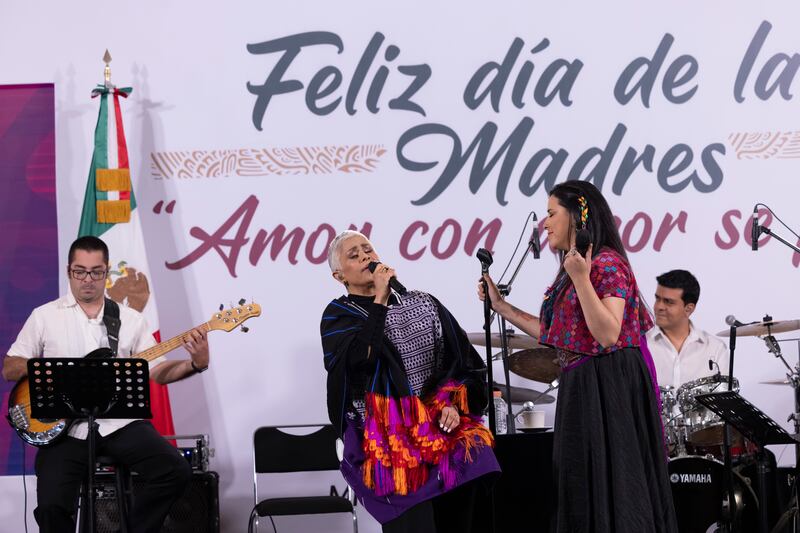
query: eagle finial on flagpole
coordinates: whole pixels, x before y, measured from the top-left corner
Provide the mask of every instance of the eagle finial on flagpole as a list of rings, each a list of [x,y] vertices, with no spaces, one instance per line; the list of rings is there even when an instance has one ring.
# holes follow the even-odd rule
[[[104,73],[104,80],[106,87],[113,87],[110,80],[111,76],[110,63],[112,59],[108,49],[106,49],[103,58],[105,64]]]

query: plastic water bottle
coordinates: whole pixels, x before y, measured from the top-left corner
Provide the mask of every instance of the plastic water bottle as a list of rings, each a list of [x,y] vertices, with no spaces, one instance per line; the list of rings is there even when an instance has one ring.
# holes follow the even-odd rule
[[[493,397],[495,413],[496,427],[496,434],[507,434],[507,425],[508,405],[502,397],[501,391],[493,391]]]

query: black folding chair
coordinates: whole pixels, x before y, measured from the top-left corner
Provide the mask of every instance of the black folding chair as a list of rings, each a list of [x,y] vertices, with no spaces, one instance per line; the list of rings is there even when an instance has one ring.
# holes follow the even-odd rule
[[[258,491],[258,474],[321,471],[339,470],[339,460],[336,448],[338,436],[332,425],[293,425],[260,427],[255,431],[253,443],[254,461],[254,507],[249,520],[248,529],[251,533],[259,517],[267,517],[297,515],[348,512],[352,514],[354,533],[358,532],[357,517],[355,511],[355,497],[348,486],[340,496],[334,486],[330,487],[329,495],[282,497],[259,500]],[[280,430],[291,428],[315,428],[320,429],[307,435],[293,435]]]

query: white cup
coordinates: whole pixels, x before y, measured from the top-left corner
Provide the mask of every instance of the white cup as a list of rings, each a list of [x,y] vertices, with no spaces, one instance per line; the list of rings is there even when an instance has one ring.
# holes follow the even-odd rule
[[[522,410],[516,417],[517,424],[522,428],[543,428],[545,425],[545,412],[541,410]]]

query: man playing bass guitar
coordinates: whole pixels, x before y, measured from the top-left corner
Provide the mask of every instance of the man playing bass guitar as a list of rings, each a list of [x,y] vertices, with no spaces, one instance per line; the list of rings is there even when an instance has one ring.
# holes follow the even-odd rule
[[[118,307],[119,327],[116,344],[118,357],[128,357],[151,348],[155,343],[143,315],[124,305],[119,306],[104,297],[109,265],[109,253],[106,244],[97,237],[85,236],[76,240],[69,249],[67,272],[70,290],[67,294],[34,310],[27,320],[3,362],[2,375],[6,380],[15,381],[27,377],[27,359],[34,357],[80,357],[98,348],[111,346],[104,318],[111,308]],[[160,436],[148,421],[98,419],[97,452],[129,466],[145,483],[136,495],[130,518],[135,532],[158,532],[172,505],[183,493],[190,479],[190,466],[176,449]],[[87,422],[74,423],[65,436],[38,450],[35,463],[38,504],[34,514],[42,533],[74,531],[76,501],[87,470],[86,438],[88,433]],[[193,329],[182,340],[190,359],[168,360],[161,357],[150,362],[150,377],[158,383],[165,384],[180,380],[205,370],[209,363],[209,349],[205,331]]]

